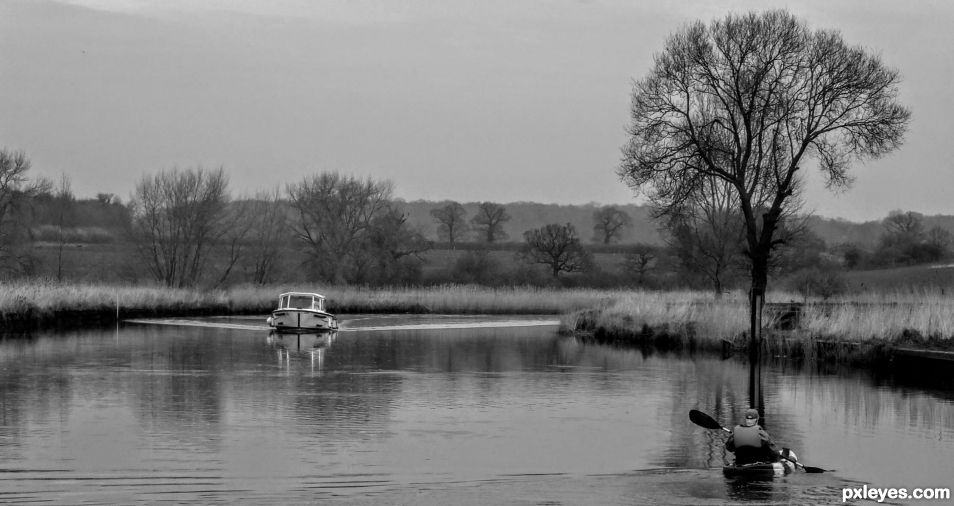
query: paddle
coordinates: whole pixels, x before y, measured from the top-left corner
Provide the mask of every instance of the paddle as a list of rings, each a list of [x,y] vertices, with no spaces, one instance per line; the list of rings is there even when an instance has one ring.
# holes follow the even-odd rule
[[[715,430],[721,430],[732,433],[730,432],[732,431],[724,427],[718,422],[707,414],[697,410],[690,410],[689,417],[692,422],[704,428]],[[806,466],[798,462],[788,458],[780,454],[779,457],[792,463],[801,468],[807,473],[822,473],[829,471],[818,467]]]

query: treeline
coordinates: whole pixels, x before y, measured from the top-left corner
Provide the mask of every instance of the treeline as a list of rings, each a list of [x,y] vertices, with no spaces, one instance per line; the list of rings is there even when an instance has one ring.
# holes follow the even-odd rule
[[[453,282],[492,285],[546,285],[602,287],[703,288],[719,293],[744,286],[747,280],[745,249],[736,218],[726,211],[675,215],[652,222],[652,233],[647,232],[647,209],[635,206],[557,206],[556,219],[541,212],[554,205],[401,201],[394,198],[391,182],[356,178],[333,172],[315,174],[273,190],[242,197],[232,196],[224,169],[172,169],[143,176],[126,202],[111,194],[99,194],[95,199],[75,199],[66,176],[55,182],[29,177],[30,163],[24,153],[1,150],[0,155],[0,269],[4,278],[40,276],[64,280],[147,282],[173,287],[196,286],[214,287],[237,283],[317,282],[366,285],[423,285]],[[951,256],[952,234],[940,226],[925,226],[926,218],[916,213],[895,211],[882,222],[875,242],[826,242],[813,230],[817,219],[791,220],[777,251],[771,275],[799,292],[828,296],[845,290],[844,270],[891,267],[949,260]],[[522,231],[514,233],[512,207],[527,221],[527,208],[539,211]]]

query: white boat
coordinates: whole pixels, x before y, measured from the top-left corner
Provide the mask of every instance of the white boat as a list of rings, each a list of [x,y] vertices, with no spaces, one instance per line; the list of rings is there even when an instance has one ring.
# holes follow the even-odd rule
[[[278,308],[273,311],[267,321],[268,325],[280,332],[301,332],[332,331],[338,329],[338,320],[334,315],[326,311],[325,297],[316,293],[294,292],[280,294]]]

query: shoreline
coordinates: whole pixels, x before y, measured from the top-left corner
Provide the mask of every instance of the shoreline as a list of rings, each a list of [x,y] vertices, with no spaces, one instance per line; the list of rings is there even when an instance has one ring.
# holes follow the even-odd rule
[[[447,285],[424,288],[370,288],[343,286],[317,290],[308,286],[240,286],[225,290],[210,291],[88,284],[22,283],[0,283],[0,334],[39,330],[63,329],[80,326],[101,327],[126,319],[164,317],[266,315],[276,308],[278,294],[288,291],[320,292],[327,297],[329,311],[342,314],[543,314],[560,315],[603,304],[619,296],[621,292],[586,289],[551,290],[531,287],[489,288],[470,285]]]
[[[560,315],[562,333],[575,335],[585,341],[623,346],[733,354],[747,346],[748,307],[744,294],[730,294],[720,297],[693,291],[652,292],[625,290],[563,289],[528,287],[489,288],[473,285],[443,285],[423,288],[373,288],[332,285],[321,291],[328,299],[330,312],[345,314],[511,314]],[[943,360],[954,353],[954,302],[936,294],[880,294],[854,300],[768,303],[765,308],[762,350],[765,355],[793,361],[837,362],[863,366],[889,364],[899,355],[911,360]],[[85,327],[100,328],[133,318],[266,315],[274,308],[278,294],[287,291],[317,291],[308,286],[239,286],[224,290],[207,291],[154,287],[38,282],[0,283],[0,334]],[[774,300],[785,300],[787,294],[775,294]]]
[[[844,336],[816,334],[805,328],[764,328],[759,345],[762,356],[794,363],[841,364],[860,367],[885,368],[902,363],[909,365],[914,362],[929,363],[933,365],[954,364],[954,339],[937,336],[924,337],[917,330],[903,329],[898,335],[882,338],[870,338],[866,340],[848,340]],[[700,336],[695,322],[648,324],[629,326],[601,323],[602,311],[590,310],[567,316],[563,323],[568,332],[585,342],[632,348],[650,348],[661,351],[720,354],[725,358],[733,355],[748,357],[748,331],[742,331],[733,336],[716,339]]]

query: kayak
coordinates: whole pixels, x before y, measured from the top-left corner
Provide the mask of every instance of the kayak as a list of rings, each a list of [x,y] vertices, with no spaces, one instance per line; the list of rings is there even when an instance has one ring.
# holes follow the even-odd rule
[[[771,479],[775,477],[781,477],[790,474],[795,470],[796,466],[793,462],[782,459],[778,462],[760,462],[742,465],[732,465],[723,467],[723,472],[726,477],[733,478],[764,479]],[[794,451],[789,450],[788,457],[794,461],[798,461]]]

